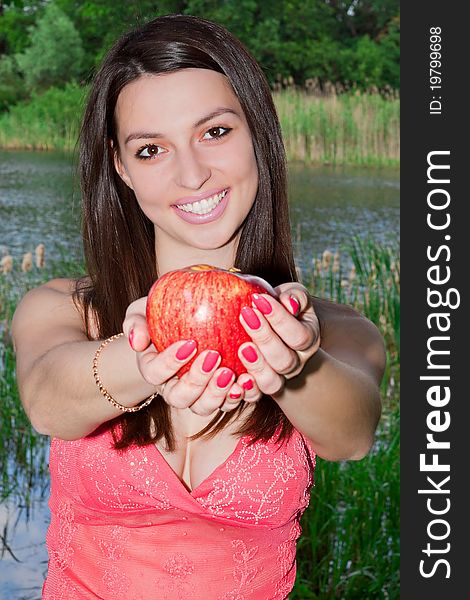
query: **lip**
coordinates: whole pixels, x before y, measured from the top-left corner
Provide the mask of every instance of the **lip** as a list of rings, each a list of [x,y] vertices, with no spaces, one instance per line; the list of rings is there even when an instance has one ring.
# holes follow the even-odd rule
[[[192,196],[186,197],[181,198],[174,202],[172,206],[178,205],[182,205],[192,203],[208,198],[217,194],[221,193],[228,188],[224,187],[210,190],[196,194]]]
[[[209,213],[202,215],[186,212],[174,205],[171,205],[173,209],[180,218],[188,223],[197,225],[204,224],[214,221],[220,217],[226,209],[231,194],[231,190],[230,188],[223,188],[218,191],[204,193],[204,195],[192,196],[190,201],[185,202],[181,200],[177,204],[185,204],[206,198],[221,192],[225,189],[227,189],[227,192],[218,205]]]

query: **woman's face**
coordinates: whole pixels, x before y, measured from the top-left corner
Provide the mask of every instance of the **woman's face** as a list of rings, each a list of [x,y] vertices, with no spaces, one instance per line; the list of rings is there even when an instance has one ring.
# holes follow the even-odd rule
[[[133,189],[143,211],[156,227],[157,253],[163,250],[182,252],[189,247],[204,250],[216,249],[234,243],[241,226],[253,204],[258,186],[258,172],[250,132],[240,105],[226,77],[214,71],[203,69],[186,69],[168,74],[143,76],[126,86],[119,95],[116,107],[118,150],[115,161],[117,171],[128,186]]]

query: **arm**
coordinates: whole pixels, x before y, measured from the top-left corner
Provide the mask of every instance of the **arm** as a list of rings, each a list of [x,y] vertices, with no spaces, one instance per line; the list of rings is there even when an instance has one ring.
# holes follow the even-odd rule
[[[17,380],[22,404],[34,428],[40,433],[64,439],[77,439],[94,431],[99,425],[122,414],[102,397],[92,375],[92,360],[101,341],[89,341],[85,334],[82,318],[72,301],[72,281],[63,279],[54,280],[28,292],[17,306],[12,323],[12,333],[17,362]],[[138,370],[135,353],[130,347],[126,337],[109,344],[100,356],[99,371],[103,383],[119,403],[129,406],[135,405],[155,391],[155,387],[145,381]]]
[[[93,356],[102,341],[90,341],[85,334],[83,320],[72,300],[73,281],[64,279],[56,279],[28,292],[20,302],[13,317],[12,332],[17,362],[17,378],[22,404],[34,428],[40,433],[68,440],[78,439],[92,432],[103,423],[122,415],[121,411],[113,407],[100,393],[95,383],[92,370]],[[176,407],[183,408],[190,406],[193,411],[206,416],[223,405],[232,410],[236,405],[226,401],[231,391],[240,392],[240,385],[232,380],[222,387],[218,386],[218,378],[224,369],[219,368],[220,355],[207,371],[205,360],[210,351],[200,352],[189,371],[180,379],[174,377],[181,367],[196,355],[196,348],[182,356],[178,353],[189,342],[182,339],[158,354],[150,343],[145,318],[146,297],[129,304],[123,326],[125,335],[107,346],[99,357],[99,374],[103,384],[116,401],[125,406],[134,406],[156,391],[162,383],[167,381]],[[129,346],[128,338],[133,340],[133,347]]]
[[[369,321],[347,306],[316,299],[313,306],[309,306],[306,295],[298,286],[294,293],[302,305],[303,315],[295,322],[292,316],[278,303],[272,300],[273,312],[267,315],[257,314],[262,324],[258,331],[248,331],[260,351],[260,359],[253,365],[245,364],[254,376],[260,390],[271,394],[294,426],[310,440],[318,455],[328,460],[359,459],[366,455],[373,442],[374,432],[380,415],[381,407],[379,388],[385,365],[385,354],[383,340],[376,327]],[[317,316],[323,324],[320,348],[318,333]],[[286,291],[281,296],[281,301],[287,307]],[[288,378],[284,387],[279,382],[283,379],[282,372]]]
[[[372,445],[381,410],[379,387],[385,364],[385,352],[381,335],[371,322],[347,307],[318,302],[314,305],[316,313],[325,324],[320,348],[307,362],[302,372],[296,377],[287,381],[287,386],[274,398],[294,426],[308,437],[319,456],[329,460],[359,459],[364,457]]]

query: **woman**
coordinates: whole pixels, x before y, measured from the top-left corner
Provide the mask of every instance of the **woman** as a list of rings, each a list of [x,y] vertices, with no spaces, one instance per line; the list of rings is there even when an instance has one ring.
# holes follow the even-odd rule
[[[88,276],[80,280],[54,280],[28,293],[19,305],[13,321],[19,387],[24,407],[36,430],[51,436],[51,523],[47,537],[50,561],[43,598],[147,598],[285,599],[295,582],[295,543],[300,533],[299,520],[308,503],[316,455],[332,460],[361,458],[369,451],[380,412],[379,385],[384,366],[383,341],[374,326],[350,308],[312,298],[296,280],[288,217],[284,150],[269,87],[257,63],[231,34],[216,24],[194,17],[168,14],[119,39],[94,79],[83,122],[80,151],[84,242]],[[252,340],[239,348],[239,356],[248,371],[238,377],[224,366],[216,348],[199,353],[194,340],[181,340],[158,354],[150,343],[145,317],[146,296],[157,275],[200,262],[259,275],[277,287],[278,300],[261,293],[239,318]],[[187,374],[177,377],[178,370],[196,355],[196,359]]]

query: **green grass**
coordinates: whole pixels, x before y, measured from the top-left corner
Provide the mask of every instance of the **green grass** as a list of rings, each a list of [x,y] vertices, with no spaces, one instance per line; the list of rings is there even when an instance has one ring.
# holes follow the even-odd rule
[[[360,461],[329,462],[318,458],[310,504],[301,520],[303,533],[298,543],[298,565],[296,583],[289,600],[378,600],[399,598],[399,293],[399,248],[384,247],[371,240],[354,239],[335,259],[327,254],[318,258],[310,273],[306,273],[304,282],[314,294],[355,306],[377,325],[385,337],[388,359],[387,370],[382,384],[383,414],[377,431],[375,444],[369,455]],[[15,378],[14,359],[9,332],[11,317],[19,299],[27,289],[56,276],[74,277],[82,273],[83,266],[65,259],[39,269],[33,266],[31,271],[24,273],[17,267],[11,272],[0,276],[0,409],[2,444],[0,454],[2,468],[0,498],[12,495],[27,506],[32,487],[47,483],[46,449],[48,438],[35,434],[21,408]],[[351,276],[351,264],[356,268]]]
[[[399,100],[395,98],[385,99],[377,93],[347,94],[319,97],[295,90],[288,89],[272,93],[278,111],[289,161],[301,161],[307,164],[321,164],[375,166],[397,166],[399,162]],[[51,88],[41,95],[35,95],[28,101],[24,101],[12,107],[9,112],[0,115],[0,147],[14,149],[31,149],[72,151],[75,147],[87,89],[71,82],[63,89]]]
[[[315,486],[312,492],[310,504],[301,521],[303,532],[298,544],[298,574],[291,600],[366,600],[398,599],[400,595],[399,570],[399,533],[400,479],[399,470],[400,448],[399,440],[400,280],[400,263],[398,247],[385,247],[371,240],[354,238],[348,246],[334,255],[328,251],[316,259],[310,273],[306,274],[304,283],[317,296],[352,305],[376,324],[384,337],[387,354],[387,366],[381,388],[383,403],[383,413],[376,435],[376,441],[369,455],[360,461],[330,462],[318,459],[316,469]]]

